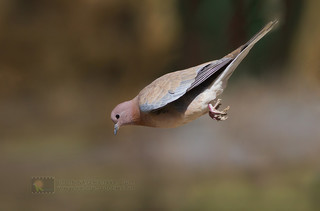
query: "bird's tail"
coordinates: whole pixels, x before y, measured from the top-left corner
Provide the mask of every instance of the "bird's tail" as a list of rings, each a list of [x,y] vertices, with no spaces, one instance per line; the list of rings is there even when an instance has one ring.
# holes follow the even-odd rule
[[[221,82],[219,81],[225,82],[224,85],[225,87],[227,81],[230,77],[236,68],[240,63],[246,56],[254,45],[272,29],[278,22],[278,20],[275,20],[270,22],[262,29],[255,35],[245,44],[241,46],[237,49],[231,53],[226,56],[227,57],[235,58],[232,61],[217,79],[216,82]]]
[[[257,42],[269,32],[278,22],[278,20],[275,20],[270,22],[262,29],[248,41],[243,47],[246,47],[250,45],[254,45]]]

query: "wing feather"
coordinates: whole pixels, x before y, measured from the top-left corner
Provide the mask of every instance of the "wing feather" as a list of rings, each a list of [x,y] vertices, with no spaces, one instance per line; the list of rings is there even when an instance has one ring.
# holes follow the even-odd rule
[[[165,75],[157,79],[149,85],[142,90],[139,94],[139,104],[141,112],[146,112],[154,110],[161,108],[170,103],[180,98],[187,92],[199,85],[211,76],[217,71],[221,68],[228,64],[232,59],[230,58],[222,58],[222,59],[203,64],[195,67],[184,70],[173,72]]]

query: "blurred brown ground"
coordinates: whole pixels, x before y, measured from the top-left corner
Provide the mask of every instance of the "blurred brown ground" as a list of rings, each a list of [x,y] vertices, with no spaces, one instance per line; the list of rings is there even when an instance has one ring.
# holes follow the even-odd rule
[[[2,0],[0,6],[0,160],[1,173],[0,207],[7,210],[36,209],[56,210],[63,208],[70,210],[105,209],[110,210],[318,210],[320,198],[320,109],[319,84],[320,54],[319,49],[320,24],[317,17],[320,6],[317,0],[302,1],[298,0],[261,1],[257,0],[225,1],[194,0],[181,1],[144,0],[138,3],[132,0],[80,0],[76,1]],[[158,129],[139,127],[122,127],[117,136],[113,136],[113,126],[108,115],[117,103],[134,97],[140,89],[162,74],[222,57],[246,41],[266,23],[276,17],[280,19],[279,26],[256,45],[234,74],[222,98],[223,105],[230,105],[229,120],[222,122],[216,122],[205,116],[187,125],[173,129]],[[128,179],[135,182],[135,189],[130,191],[86,192],[76,192],[70,193],[57,190],[53,195],[31,194],[31,176],[53,176],[57,179],[72,178],[102,178],[112,180]]]

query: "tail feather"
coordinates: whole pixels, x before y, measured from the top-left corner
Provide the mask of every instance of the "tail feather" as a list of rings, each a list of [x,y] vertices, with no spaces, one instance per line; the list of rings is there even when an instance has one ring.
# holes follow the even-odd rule
[[[226,56],[227,57],[235,58],[233,60],[226,68],[217,79],[215,82],[223,82],[223,86],[225,87],[227,83],[227,81],[240,63],[246,56],[254,45],[272,29],[278,22],[278,20],[275,20],[270,22],[262,29],[255,35],[245,44]]]
[[[263,28],[247,42],[244,46],[245,47],[253,43],[254,45],[257,42],[269,32],[278,22],[278,20],[275,20],[270,22],[265,26]]]

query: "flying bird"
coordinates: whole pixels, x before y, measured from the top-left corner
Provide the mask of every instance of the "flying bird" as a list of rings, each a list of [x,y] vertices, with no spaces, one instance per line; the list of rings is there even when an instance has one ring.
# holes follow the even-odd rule
[[[207,113],[213,119],[218,121],[227,119],[227,113],[228,107],[222,110],[218,110],[222,100],[216,98],[221,95],[227,84],[228,80],[238,65],[243,60],[254,45],[271,30],[278,21],[276,20],[270,22],[259,32],[246,43],[224,57],[218,60],[211,61],[200,65],[183,70],[173,72],[163,75],[141,90],[139,94],[131,100],[121,103],[115,107],[111,113],[111,119],[114,124],[114,134],[116,135],[120,127],[126,125],[137,125],[153,127],[171,128],[180,126],[194,120],[199,117]]]

